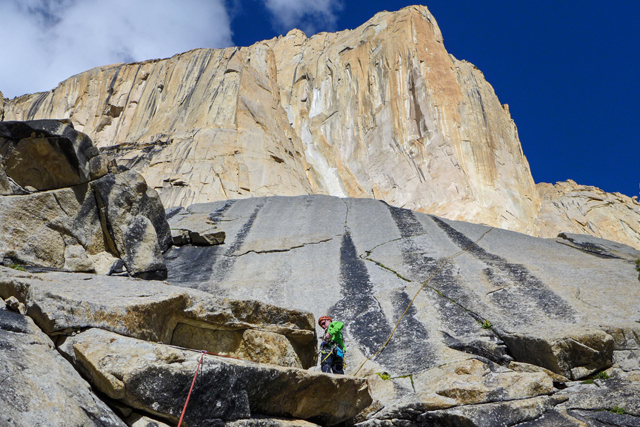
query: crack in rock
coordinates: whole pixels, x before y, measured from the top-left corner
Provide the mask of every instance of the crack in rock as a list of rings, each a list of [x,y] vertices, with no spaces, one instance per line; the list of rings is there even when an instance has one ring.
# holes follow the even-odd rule
[[[333,237],[316,241],[303,243],[299,245],[295,245],[288,248],[277,249],[259,250],[248,250],[244,252],[238,254],[224,255],[230,257],[240,257],[246,255],[250,253],[258,254],[279,253],[284,252],[288,252],[292,250],[302,248],[309,245],[314,245],[329,242],[333,240],[337,237],[342,237],[342,235],[336,235]]]

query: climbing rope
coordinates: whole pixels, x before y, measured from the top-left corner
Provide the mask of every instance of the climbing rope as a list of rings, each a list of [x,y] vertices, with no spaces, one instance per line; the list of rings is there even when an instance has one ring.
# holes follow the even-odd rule
[[[180,427],[182,423],[183,419],[193,388],[204,356],[207,352],[203,350],[198,363],[197,368],[194,375],[190,389],[181,414],[178,425],[177,427]]]
[[[487,234],[494,228],[490,227],[486,232],[482,234],[479,238],[460,251],[442,259],[438,267],[422,285],[408,305],[407,307],[396,323],[392,331],[384,343],[378,351],[371,356],[366,358],[358,368],[352,375],[355,376],[365,364],[366,362],[371,361],[380,354],[387,345],[396,331],[401,321],[411,307],[418,295],[423,289],[444,267],[446,262],[451,260],[459,256],[468,251],[471,247],[475,245]]]
[[[230,356],[223,355],[206,351],[207,350],[200,350],[200,351],[188,348],[178,346],[174,345],[165,344],[167,346],[185,351],[197,352],[201,353],[201,354],[192,382],[187,398],[180,417],[179,422],[177,427],[181,426],[186,409],[194,386],[199,370],[203,360],[204,355],[211,355],[219,357],[234,359],[238,360],[242,360],[246,362],[257,363],[245,360]]]

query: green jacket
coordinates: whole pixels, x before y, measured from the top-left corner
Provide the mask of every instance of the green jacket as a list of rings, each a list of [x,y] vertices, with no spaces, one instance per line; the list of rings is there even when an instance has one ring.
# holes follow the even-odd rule
[[[331,341],[335,342],[344,352],[345,348],[342,332],[341,332],[344,326],[344,323],[339,321],[332,321],[328,327],[327,332],[330,335]]]

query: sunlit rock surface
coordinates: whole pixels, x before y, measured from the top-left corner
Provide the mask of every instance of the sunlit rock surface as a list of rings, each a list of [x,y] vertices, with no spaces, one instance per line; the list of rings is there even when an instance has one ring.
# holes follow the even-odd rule
[[[577,185],[572,179],[552,185],[545,183],[539,183],[537,187],[542,199],[541,209],[535,223],[535,234],[541,237],[554,237],[561,233],[587,234],[599,238],[611,240],[640,249],[640,205],[636,197],[631,198],[620,193],[608,193],[592,186]]]
[[[399,206],[530,232],[540,201],[507,106],[502,106],[480,71],[467,62],[456,60],[446,52],[438,25],[425,7],[408,7],[396,13],[381,12],[359,28],[333,34],[323,33],[307,39],[299,30],[249,47],[218,50],[195,50],[167,59],[97,68],[68,79],[52,92],[29,95],[7,102],[5,118],[67,117],[120,163],[140,171],[169,206],[248,196],[319,194],[378,198]]]
[[[380,201],[313,196],[254,198],[193,205],[174,214],[201,216],[206,215],[227,234],[225,244],[211,247],[187,246],[171,248],[165,255],[170,283],[231,298],[254,299],[314,313],[316,318],[327,313],[346,324],[347,374],[368,375],[376,408],[370,410],[376,420],[399,420],[395,425],[420,420],[442,420],[463,416],[480,426],[483,412],[512,423],[530,421],[553,409],[564,400],[539,397],[553,393],[552,383],[582,380],[613,365],[637,372],[640,360],[640,293],[635,262],[640,252],[631,247],[586,236],[569,235],[575,240],[537,238],[506,230],[450,220],[390,206]],[[383,351],[376,355],[392,332],[392,337]],[[527,368],[525,363],[546,369]],[[479,405],[477,411],[464,405]]]
[[[382,199],[390,204],[454,219],[487,224],[543,237],[562,231],[585,233],[640,247],[639,206],[602,191],[610,203],[600,204],[598,211],[577,219],[574,205],[594,204],[587,200],[578,201],[536,188],[507,105],[502,105],[478,68],[447,53],[437,22],[425,6],[411,6],[396,12],[381,12],[360,27],[336,33],[320,33],[308,39],[300,30],[244,48],[197,49],[165,59],[99,67],[69,78],[53,90],[4,101],[4,121],[43,118],[67,118],[119,164],[138,170],[161,196],[165,206],[186,206],[193,203],[258,196],[317,194]],[[568,216],[571,229],[564,230]]]

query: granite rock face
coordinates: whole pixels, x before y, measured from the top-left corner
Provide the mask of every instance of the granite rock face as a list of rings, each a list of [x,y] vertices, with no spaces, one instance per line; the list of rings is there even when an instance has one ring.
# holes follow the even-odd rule
[[[559,182],[554,185],[543,183],[537,185],[542,201],[540,212],[536,220],[534,234],[543,237],[554,237],[561,233],[585,234],[598,238],[614,241],[640,249],[639,237],[640,233],[640,205],[636,197],[632,198],[619,193],[608,193],[592,186],[577,185],[574,181],[569,180],[564,182]]]
[[[372,411],[372,420],[395,420],[396,425],[418,419],[416,414],[462,407],[472,402],[509,413],[509,400],[522,401],[527,408],[518,422],[529,422],[559,404],[558,400],[527,400],[553,393],[552,384],[586,378],[613,365],[637,372],[640,361],[640,315],[638,279],[634,261],[638,252],[631,247],[586,236],[566,235],[570,238],[540,239],[501,229],[448,220],[391,206],[379,201],[363,199],[342,199],[324,196],[258,198],[193,205],[182,211],[181,215],[208,216],[228,235],[225,245],[208,247],[191,246],[173,247],[165,254],[170,283],[231,298],[254,299],[314,313],[316,318],[327,313],[346,324],[347,373],[368,376],[378,408]],[[387,346],[371,360],[394,330],[398,326]],[[523,369],[524,362],[540,368]],[[381,372],[388,380],[375,380]],[[455,412],[441,413],[447,419]],[[516,392],[514,383],[524,388]]]
[[[125,423],[116,415],[92,392],[89,385],[55,349],[53,342],[39,329],[30,318],[0,307],[0,424],[4,426],[29,427],[38,425],[57,426],[81,425],[85,426],[126,427]]]
[[[0,259],[9,264],[15,263],[75,271],[110,273],[118,258],[122,258],[129,274],[139,277],[166,278],[166,270],[161,252],[171,245],[171,236],[163,206],[156,192],[148,188],[143,178],[137,172],[109,173],[105,156],[100,154],[87,135],[76,131],[68,121],[48,120],[22,122],[0,122],[0,237]]]
[[[333,34],[324,33],[308,38],[299,31],[249,47],[218,50],[194,50],[168,59],[97,68],[70,78],[53,91],[20,97],[6,104],[5,118],[25,119],[46,117],[67,117],[118,163],[139,171],[160,194],[166,206],[185,206],[192,203],[253,196],[319,194],[379,198],[395,205],[530,232],[540,200],[507,107],[502,105],[480,71],[466,61],[458,61],[446,52],[437,22],[425,7],[413,6],[394,13],[382,12],[357,29]]]
[[[6,298],[12,297],[25,306],[27,315],[31,316],[41,329],[50,336],[63,336],[89,328],[99,328],[139,339],[155,341],[241,358],[252,361],[307,368],[316,363],[314,320],[308,313],[280,308],[253,301],[232,301],[216,298],[204,292],[170,286],[164,283],[130,280],[126,278],[64,273],[33,274],[0,267],[0,297]]]
[[[65,118],[89,136],[112,159],[141,173],[167,206],[185,206],[195,203],[257,196],[318,194],[379,199],[391,204],[448,218],[487,224],[543,237],[553,237],[562,231],[589,234],[640,248],[640,206],[624,197],[594,189],[602,203],[595,203],[587,193],[574,198],[562,185],[551,191],[535,185],[507,104],[502,105],[479,69],[448,54],[438,24],[425,6],[409,6],[397,12],[381,12],[356,29],[333,33],[320,33],[308,39],[300,30],[247,47],[217,50],[197,49],[166,59],[99,67],[69,78],[52,91],[27,95],[5,102],[4,120]]]

